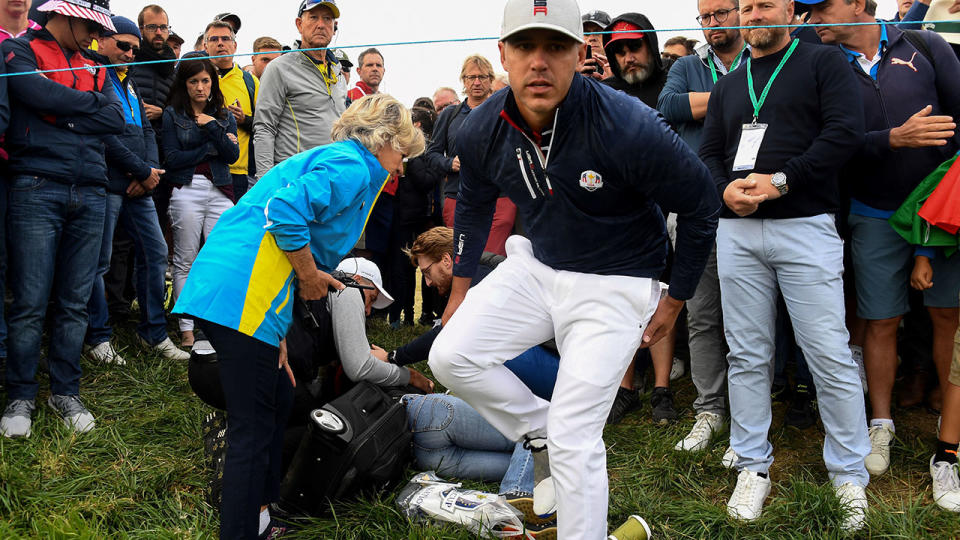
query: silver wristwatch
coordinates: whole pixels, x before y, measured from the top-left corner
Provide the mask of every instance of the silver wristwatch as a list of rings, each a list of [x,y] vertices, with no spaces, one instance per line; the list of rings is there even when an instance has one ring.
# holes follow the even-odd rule
[[[775,172],[772,176],[770,181],[773,187],[777,189],[781,196],[782,196],[788,193],[789,189],[787,182],[787,175],[783,172]]]

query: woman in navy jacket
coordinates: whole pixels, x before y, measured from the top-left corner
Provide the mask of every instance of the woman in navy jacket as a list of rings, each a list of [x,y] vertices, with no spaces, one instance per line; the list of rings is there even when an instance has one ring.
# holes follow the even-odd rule
[[[173,235],[173,265],[174,297],[179,296],[203,238],[207,237],[223,212],[233,206],[232,179],[228,166],[238,159],[237,127],[234,118],[224,107],[223,97],[219,88],[217,71],[209,59],[192,59],[180,63],[162,120],[162,145],[165,154],[164,167],[166,171],[163,179],[173,187],[169,208],[169,213]],[[194,340],[192,319],[180,319],[181,345],[191,346]]]

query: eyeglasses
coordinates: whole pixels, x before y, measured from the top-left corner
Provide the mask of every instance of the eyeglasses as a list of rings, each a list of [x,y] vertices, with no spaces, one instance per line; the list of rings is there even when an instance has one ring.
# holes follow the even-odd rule
[[[736,11],[733,9],[721,9],[714,12],[701,15],[696,18],[697,22],[703,26],[710,24],[711,19],[715,20],[719,25],[725,22],[731,12]]]
[[[146,30],[153,32],[160,32],[165,33],[169,32],[172,28],[171,26],[165,24],[163,25],[152,24],[148,24],[143,27]]]
[[[132,50],[135,54],[139,54],[140,50],[140,47],[127,42],[116,39],[117,38],[113,36],[109,36],[115,42],[118,49],[124,52],[128,52]]]
[[[219,42],[229,43],[235,40],[229,36],[208,36],[205,41],[214,43]]]
[[[484,82],[493,78],[488,75],[463,75],[463,80],[471,82],[478,81]]]
[[[427,266],[423,268],[419,268],[422,274],[426,275],[429,271],[431,267],[439,262],[440,261],[434,261],[434,262]]]

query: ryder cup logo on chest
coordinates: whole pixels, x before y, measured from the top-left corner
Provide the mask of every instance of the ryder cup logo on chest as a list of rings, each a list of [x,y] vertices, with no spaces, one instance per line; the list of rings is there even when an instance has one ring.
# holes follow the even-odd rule
[[[593,192],[603,187],[603,182],[602,177],[599,173],[589,170],[582,173],[580,179],[580,186],[588,191]]]

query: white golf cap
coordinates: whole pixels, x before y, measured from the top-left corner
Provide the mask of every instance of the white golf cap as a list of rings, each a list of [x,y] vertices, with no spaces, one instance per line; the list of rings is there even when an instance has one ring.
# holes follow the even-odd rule
[[[367,279],[372,282],[379,292],[378,298],[373,302],[372,307],[376,309],[384,309],[394,302],[393,298],[384,288],[382,282],[381,273],[377,265],[373,262],[365,258],[359,257],[345,259],[338,265],[336,269],[350,275],[357,275]]]
[[[519,32],[532,29],[541,29],[552,30],[568,36],[580,43],[584,42],[580,8],[575,0],[508,0],[505,6],[500,39],[502,41]]]

